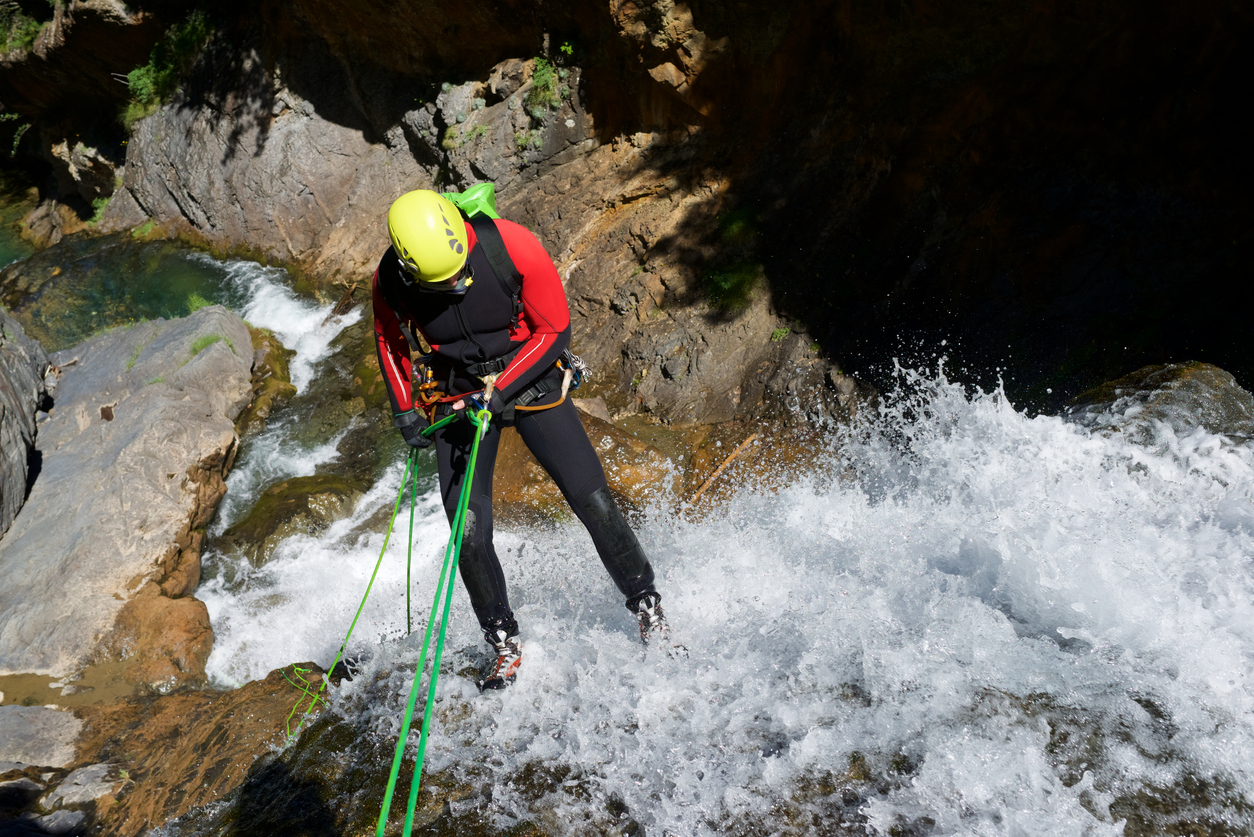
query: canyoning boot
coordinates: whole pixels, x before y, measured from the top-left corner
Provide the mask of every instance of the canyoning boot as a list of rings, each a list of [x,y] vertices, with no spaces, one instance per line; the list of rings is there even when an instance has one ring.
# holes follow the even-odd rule
[[[515,681],[517,671],[521,662],[521,645],[516,621],[511,620],[509,624],[499,627],[493,627],[485,632],[485,639],[494,650],[496,657],[483,678],[478,684],[480,691],[504,689]]]
[[[660,603],[660,594],[650,591],[628,600],[627,607],[636,616],[642,641],[646,646],[664,649],[671,656],[686,656],[686,648],[675,643],[672,639],[669,624]]]

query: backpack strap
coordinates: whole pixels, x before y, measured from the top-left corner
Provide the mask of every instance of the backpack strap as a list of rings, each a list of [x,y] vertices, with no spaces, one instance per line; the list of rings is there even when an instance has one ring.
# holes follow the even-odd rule
[[[491,218],[481,216],[468,219],[475,233],[478,243],[482,248],[501,286],[513,302],[513,311],[510,328],[514,329],[519,325],[523,309],[521,301],[521,274],[512,261],[505,246],[503,239],[495,223]]]

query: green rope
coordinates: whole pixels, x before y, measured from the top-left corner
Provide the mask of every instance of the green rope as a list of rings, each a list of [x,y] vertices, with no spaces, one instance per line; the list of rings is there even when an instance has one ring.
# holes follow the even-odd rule
[[[412,721],[422,674],[425,669],[431,638],[442,598],[444,599],[439,632],[430,676],[427,696],[404,827],[404,837],[411,835],[424,758],[447,627],[455,579],[465,527],[465,520],[480,442],[486,434],[492,415],[485,410],[466,416],[477,428],[465,474],[441,572],[408,700],[377,825],[376,837],[383,836]],[[446,419],[428,429],[433,430],[448,423]]]
[[[381,551],[360,604],[336,656],[323,679],[315,700],[311,701],[310,705],[303,714],[295,733],[289,733],[289,739],[300,731],[309,714],[317,704],[327,687],[331,674],[342,657],[363,610],[384,557],[402,497],[410,477],[411,468],[416,477],[417,449],[411,449],[407,458],[405,470]],[[305,696],[297,700],[298,706]],[[288,720],[295,711],[295,706],[290,714]]]
[[[310,704],[303,714],[307,714],[323,699],[318,692],[312,689],[312,684],[304,675],[310,673],[312,669],[292,665],[292,673],[300,682],[295,681],[287,675],[286,671],[280,670],[285,680],[296,689],[302,693],[285,719],[285,731],[290,739],[293,735],[291,728],[291,721],[299,709],[304,699],[309,698]]]

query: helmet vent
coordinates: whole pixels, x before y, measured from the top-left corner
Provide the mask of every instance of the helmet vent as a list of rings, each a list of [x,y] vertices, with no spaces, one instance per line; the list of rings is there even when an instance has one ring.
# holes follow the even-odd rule
[[[461,256],[464,252],[464,248],[460,241],[457,240],[456,235],[443,211],[441,211],[441,217],[445,225],[445,231],[448,238],[448,244],[451,250]]]

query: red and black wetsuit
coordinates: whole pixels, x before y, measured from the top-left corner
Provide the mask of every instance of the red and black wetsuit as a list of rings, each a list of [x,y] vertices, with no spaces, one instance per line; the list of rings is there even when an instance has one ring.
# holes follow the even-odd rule
[[[429,343],[435,355],[431,363],[442,392],[454,397],[482,390],[483,384],[467,367],[515,354],[496,380],[491,409],[494,415],[490,431],[480,443],[460,561],[461,575],[484,632],[502,628],[517,633],[500,564],[492,542],[491,486],[502,423],[512,424],[540,464],[546,469],[591,535],[605,567],[629,603],[654,589],[654,574],[636,538],[611,497],[602,468],[571,402],[554,390],[530,405],[556,407],[517,413],[511,420],[498,415],[502,408],[543,378],[562,375],[555,362],[571,340],[569,309],[557,270],[538,240],[522,226],[503,220],[495,222],[511,259],[521,276],[521,312],[515,311],[515,300],[496,276],[471,227],[467,224],[473,282],[463,295],[425,292],[402,281],[398,257],[390,247],[375,272],[373,291],[377,350],[394,413],[412,409],[410,347],[400,328],[401,317]],[[470,422],[454,422],[434,435],[442,497],[450,522],[454,517],[474,433]]]

